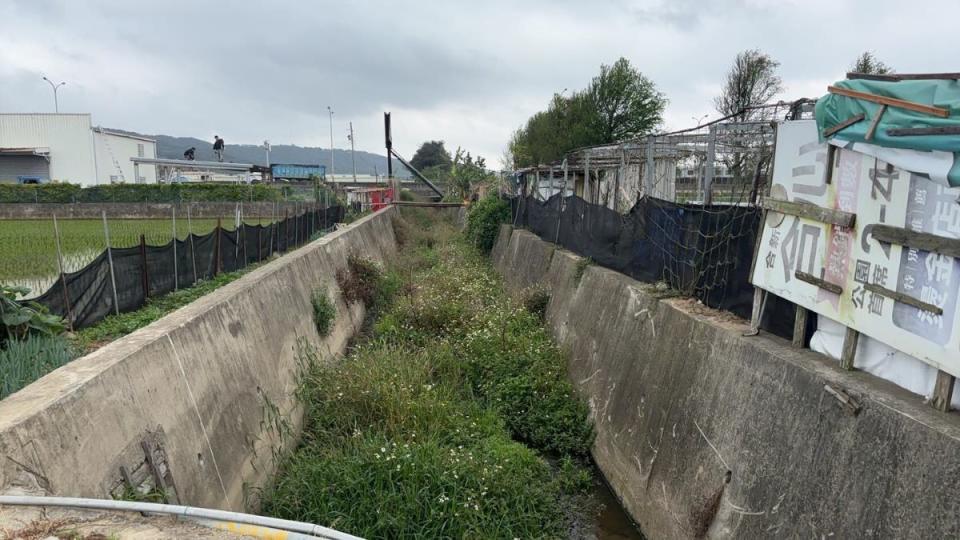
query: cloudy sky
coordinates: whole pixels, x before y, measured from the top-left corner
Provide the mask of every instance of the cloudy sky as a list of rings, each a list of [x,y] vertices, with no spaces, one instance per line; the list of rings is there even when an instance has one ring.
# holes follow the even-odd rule
[[[733,56],[743,48],[760,48],[780,60],[786,99],[817,96],[843,74],[858,54],[867,49],[902,72],[960,71],[955,28],[960,12],[958,0],[907,2],[900,0],[658,0],[404,1],[221,0],[216,2],[115,0],[0,0],[0,112],[52,111],[52,92],[40,76],[68,82],[59,92],[62,112],[92,112],[95,124],[143,132],[209,138],[218,133],[232,143],[274,142],[329,147],[328,104],[334,108],[334,147],[347,147],[347,121],[353,121],[359,149],[383,153],[382,112],[393,111],[395,146],[409,157],[423,139],[442,139],[452,148],[460,145],[497,163],[511,132],[546,104],[553,92],[583,88],[602,65],[624,55],[668,95],[667,128],[685,128],[712,111],[712,99]]]

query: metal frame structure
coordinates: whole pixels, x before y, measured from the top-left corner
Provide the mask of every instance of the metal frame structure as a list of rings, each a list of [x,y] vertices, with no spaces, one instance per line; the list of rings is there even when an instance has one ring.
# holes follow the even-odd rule
[[[813,100],[802,99],[792,102],[782,102],[755,107],[692,128],[648,136],[620,143],[576,149],[568,153],[563,161],[514,171],[520,183],[526,185],[529,193],[544,199],[560,191],[571,192],[593,203],[602,204],[618,211],[627,211],[638,198],[646,196],[682,203],[756,205],[761,198],[770,173],[777,122],[789,118],[795,119],[812,113]],[[690,169],[695,170],[695,177],[681,176],[678,172]]]
[[[168,183],[183,171],[192,171],[251,172],[255,166],[250,164],[209,161],[181,160],[175,159],[133,157],[129,159],[134,163],[135,178],[139,178],[139,165],[154,165],[157,170],[157,179],[159,183]]]

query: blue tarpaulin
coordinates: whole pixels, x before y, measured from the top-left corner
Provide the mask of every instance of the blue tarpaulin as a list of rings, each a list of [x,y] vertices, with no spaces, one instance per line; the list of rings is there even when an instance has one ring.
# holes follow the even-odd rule
[[[947,109],[950,115],[945,118],[889,105],[880,120],[872,139],[866,142],[867,131],[883,105],[865,100],[830,93],[817,101],[815,115],[821,137],[824,130],[838,125],[859,114],[865,114],[863,120],[841,130],[831,137],[832,142],[861,143],[852,148],[861,152],[867,146],[913,151],[912,155],[902,152],[883,152],[877,149],[865,152],[880,157],[900,156],[902,162],[893,164],[953,186],[960,186],[960,135],[889,136],[886,130],[894,128],[960,127],[960,83],[954,80],[914,80],[893,82],[856,79],[837,82],[836,87]],[[928,168],[916,163],[931,163]]]

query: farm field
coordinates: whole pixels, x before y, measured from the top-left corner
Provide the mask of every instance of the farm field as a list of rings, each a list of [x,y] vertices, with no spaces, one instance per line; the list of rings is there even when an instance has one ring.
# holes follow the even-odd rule
[[[0,220],[0,284],[25,286],[31,289],[30,297],[43,293],[59,275],[53,220]],[[102,221],[95,219],[75,219],[71,220],[58,220],[61,248],[63,252],[65,272],[73,272],[81,269],[106,248]],[[108,223],[111,245],[116,248],[138,246],[142,233],[148,245],[166,245],[174,235],[172,221],[168,219],[108,219]],[[201,235],[210,233],[216,227],[217,219],[193,219],[188,230],[188,221],[177,219],[177,237],[183,241],[191,229],[194,234]],[[235,227],[231,219],[223,219],[222,226],[229,231]],[[257,218],[244,221],[249,224],[258,224]],[[258,221],[267,225],[268,220]]]

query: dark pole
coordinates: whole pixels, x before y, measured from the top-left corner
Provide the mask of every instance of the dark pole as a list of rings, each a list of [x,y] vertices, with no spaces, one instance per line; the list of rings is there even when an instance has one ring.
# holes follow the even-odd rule
[[[392,144],[391,121],[391,113],[385,111],[384,115],[385,137],[385,141],[387,160],[387,172],[388,184],[393,177],[392,170]]]
[[[218,217],[215,232],[215,249],[214,274],[215,277],[220,271],[221,247],[221,229],[222,225],[220,216]]]
[[[140,234],[140,248],[141,270],[142,287],[144,295],[144,300],[148,299],[150,294],[149,289],[149,276],[147,264],[146,249],[145,234]]]

